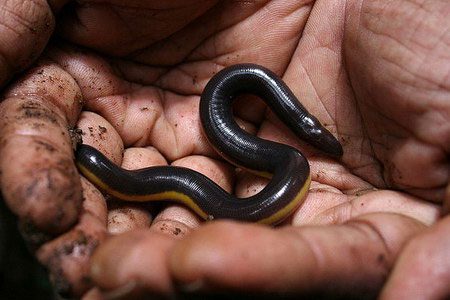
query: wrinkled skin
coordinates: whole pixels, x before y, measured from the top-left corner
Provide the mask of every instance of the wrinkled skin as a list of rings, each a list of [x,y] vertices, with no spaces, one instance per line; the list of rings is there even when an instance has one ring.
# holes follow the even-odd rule
[[[261,188],[265,182],[246,174],[234,175],[230,166],[221,162],[202,136],[197,114],[199,95],[209,78],[224,66],[245,62],[261,64],[280,74],[302,102],[343,144],[344,156],[338,161],[325,157],[295,139],[260,103],[248,105],[251,99],[237,103],[236,115],[247,128],[262,137],[295,145],[309,157],[313,183],[304,204],[282,227],[274,230],[266,227],[221,221],[203,225],[187,210],[177,207],[169,208],[154,218],[152,230],[137,230],[114,237],[99,247],[93,256],[91,272],[93,283],[108,295],[123,296],[140,294],[169,296],[175,293],[230,292],[281,294],[307,294],[314,293],[375,296],[381,293],[382,299],[440,299],[450,296],[450,233],[449,217],[444,217],[450,202],[449,184],[450,119],[450,2],[437,0],[259,1],[131,1],[124,5],[121,1],[77,1],[70,11],[57,12],[63,3],[54,2],[47,6],[35,0],[34,19],[52,27],[52,22],[41,21],[59,13],[64,16],[56,26],[57,35],[63,38],[46,47],[49,32],[23,32],[23,39],[34,42],[32,47],[18,41],[11,24],[1,34],[8,42],[2,43],[0,69],[8,70],[1,78],[3,82],[29,64],[45,46],[44,55],[58,64],[74,78],[82,92],[86,109],[103,116],[118,133],[120,141],[113,137],[102,144],[116,148],[110,152],[120,156],[120,142],[126,147],[152,145],[171,163],[199,168],[230,189],[235,182],[235,192],[243,197]],[[93,290],[85,298],[101,298],[99,290]],[[29,16],[16,7],[18,15],[28,21]],[[184,228],[180,232],[161,228]]]

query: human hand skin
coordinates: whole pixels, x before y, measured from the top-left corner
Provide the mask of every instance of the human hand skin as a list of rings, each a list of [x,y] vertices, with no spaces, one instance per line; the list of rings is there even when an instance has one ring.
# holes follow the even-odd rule
[[[264,107],[238,102],[237,115],[247,127],[262,137],[295,145],[307,155],[311,165],[313,182],[310,192],[301,208],[279,229],[221,221],[201,226],[195,216],[180,207],[169,208],[156,216],[150,230],[138,230],[112,238],[98,249],[92,261],[92,281],[106,293],[123,292],[132,287],[134,293],[168,296],[178,292],[227,292],[285,294],[307,294],[320,291],[326,294],[377,295],[393,267],[393,272],[382,294],[386,299],[406,292],[421,293],[424,298],[439,299],[448,295],[449,268],[442,259],[415,265],[422,272],[412,272],[410,268],[418,250],[429,254],[429,239],[436,240],[432,247],[434,257],[444,257],[448,251],[448,220],[439,219],[449,175],[449,68],[447,35],[449,5],[444,2],[426,1],[420,6],[411,1],[277,1],[252,2],[184,1],[134,3],[141,18],[123,6],[111,8],[106,3],[82,2],[74,5],[77,18],[65,14],[57,31],[68,43],[55,42],[44,54],[73,78],[83,97],[86,109],[103,116],[119,134],[95,141],[114,158],[121,157],[121,142],[127,147],[152,145],[170,162],[191,166],[200,159],[208,167],[201,169],[230,191],[236,179],[236,194],[244,197],[265,183],[246,174],[235,177],[230,166],[224,165],[202,137],[197,116],[197,105],[200,93],[209,78],[223,66],[244,62],[259,63],[280,74],[306,107],[339,138],[344,147],[344,157],[338,162],[325,157],[293,138]],[[160,235],[161,228],[173,228],[173,235]],[[80,51],[71,44],[98,51],[99,55],[86,50]],[[403,288],[408,283],[414,283],[415,290]],[[441,271],[429,274],[429,268]]]

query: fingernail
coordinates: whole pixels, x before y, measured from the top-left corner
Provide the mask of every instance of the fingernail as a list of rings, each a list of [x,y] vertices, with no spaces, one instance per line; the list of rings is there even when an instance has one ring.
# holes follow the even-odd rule
[[[119,299],[124,297],[133,292],[137,286],[137,282],[133,280],[113,290],[111,290],[107,292],[103,292],[103,296],[105,300],[110,300]]]

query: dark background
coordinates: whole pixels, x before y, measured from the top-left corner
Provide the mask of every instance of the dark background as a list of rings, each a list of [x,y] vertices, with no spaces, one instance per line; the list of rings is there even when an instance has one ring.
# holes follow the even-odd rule
[[[47,299],[55,299],[44,268],[39,265],[25,245],[18,230],[17,221],[15,217],[9,210],[4,203],[0,196],[0,299],[4,300],[27,299]]]

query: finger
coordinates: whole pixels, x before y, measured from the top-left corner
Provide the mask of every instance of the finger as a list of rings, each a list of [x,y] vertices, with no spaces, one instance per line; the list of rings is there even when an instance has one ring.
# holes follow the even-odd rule
[[[209,158],[202,156],[189,156],[173,162],[172,166],[181,167],[186,167],[192,169],[201,173],[209,178],[221,187],[227,192],[231,193],[234,185],[234,168],[228,164]],[[158,231],[177,236],[183,236],[200,225],[200,218],[196,215],[188,208],[177,205],[175,206],[170,206],[162,210],[160,214],[155,219],[151,227],[153,231]]]
[[[190,233],[193,229],[197,228],[201,225],[202,221],[195,213],[184,206],[173,204],[171,204],[158,213],[153,222],[151,226],[151,231],[163,233],[177,238],[181,238]]]
[[[134,230],[141,228],[149,228],[152,221],[152,217],[148,209],[140,203],[135,204],[133,203],[124,203],[120,201],[113,201],[115,200],[110,198],[108,208],[108,233],[115,235]]]
[[[133,169],[146,167],[160,163],[165,163],[165,159],[153,149],[137,148],[130,148],[124,151],[123,143],[119,135],[113,126],[108,121],[98,114],[90,112],[83,112],[80,117],[77,126],[82,133],[83,143],[92,145],[98,149],[116,164],[121,165],[126,169]],[[119,201],[110,201],[110,207],[108,213],[108,232],[116,234],[137,228],[145,227],[149,227],[151,222],[151,217],[147,209],[141,205],[126,203]]]
[[[293,224],[297,225],[308,224],[340,224],[357,217],[370,213],[395,213],[403,215],[419,221],[424,224],[431,225],[439,220],[441,212],[441,207],[413,196],[399,192],[382,190],[369,190],[357,194],[353,196],[343,195],[337,195],[333,193],[328,194],[312,186],[308,198],[308,202],[303,205],[299,211],[294,214]],[[341,204],[337,202],[339,198],[342,198]],[[331,207],[329,203],[333,204]]]
[[[170,273],[181,291],[187,293],[204,293],[222,291],[252,294],[294,295],[309,294],[341,295],[346,292],[356,296],[376,295],[389,271],[397,254],[405,242],[414,234],[423,229],[424,225],[411,219],[392,214],[375,214],[363,216],[340,226],[316,227],[286,227],[276,230],[261,226],[236,224],[228,222],[218,222],[201,228],[175,245],[170,254]]]
[[[77,123],[77,127],[81,133],[83,143],[93,146],[100,151],[112,161],[116,164],[120,165],[122,163],[124,146],[120,136],[111,124],[104,118],[98,114],[86,111],[83,111],[80,115],[79,119]]]
[[[390,277],[382,292],[380,299],[447,299],[450,295],[450,261],[449,257],[450,251],[450,217],[447,217],[422,234],[411,240],[401,254]]]
[[[52,49],[50,54],[52,58],[64,65],[65,69],[76,79],[82,90],[86,100],[86,108],[99,114],[111,123],[123,139],[125,146],[144,146],[151,145],[158,149],[168,160],[172,161],[191,154],[204,154],[215,155],[214,151],[210,148],[206,139],[202,133],[198,115],[198,106],[199,98],[195,96],[183,96],[168,92],[164,92],[157,88],[136,84],[132,85],[118,77],[116,73],[106,61],[97,56],[65,47],[61,49]]]
[[[108,233],[117,234],[141,228],[149,228],[152,221],[152,217],[149,211],[151,204],[147,205],[140,203],[131,203],[118,200],[111,203],[108,214]],[[159,165],[166,165],[167,163],[165,159],[155,148],[150,147],[148,148],[127,148],[123,154],[122,168],[130,170],[137,169]]]
[[[143,148],[139,147],[130,147],[132,148],[127,148],[123,155],[122,168],[126,169],[131,170],[149,167],[154,166],[160,166],[167,165],[167,161],[156,148],[150,147]]]
[[[1,1],[0,6],[0,25],[2,29],[0,36],[0,86],[2,86],[16,73],[24,69],[32,63],[41,54],[47,43],[54,29],[54,17],[50,6],[47,1],[43,0],[35,1],[28,1],[15,0],[11,1]]]
[[[60,25],[61,34],[67,39],[75,43],[104,52],[114,56],[125,56],[136,52],[171,35],[209,9],[216,1],[177,0],[169,2],[150,1],[133,3],[128,6],[109,4],[86,5],[75,3],[71,10],[67,10]]]
[[[1,189],[5,200],[10,208],[21,220],[37,230],[53,234],[67,230],[77,220],[82,201],[80,180],[73,159],[72,141],[68,129],[73,127],[81,109],[82,99],[78,86],[71,76],[53,63],[42,63],[8,90],[3,101],[0,105],[0,114],[3,116],[0,123],[0,167],[2,171],[0,175]]]
[[[396,147],[398,150],[386,155],[387,160],[385,176],[386,181],[394,185],[398,188],[419,197],[441,203],[445,192],[445,184],[450,180],[450,170],[448,156],[448,152],[442,150],[423,142],[414,140],[398,142],[402,145],[395,143],[389,147]],[[414,161],[413,165],[410,161]],[[450,106],[448,110],[450,113]]]
[[[81,114],[77,124],[77,128],[81,133],[83,143],[93,146],[98,149],[116,164],[120,165],[123,161],[124,148],[123,143],[119,135],[112,125],[105,119],[101,116],[92,112],[84,111]],[[137,220],[137,223],[142,223],[149,222],[147,213],[141,212],[135,212],[129,209],[123,209],[113,201],[111,202],[108,214],[108,231],[111,233],[118,233],[127,229],[130,225],[130,220]]]
[[[172,295],[173,289],[167,266],[167,255],[171,250],[175,241],[172,237],[145,230],[136,230],[125,234],[116,236],[110,239],[97,250],[92,258],[91,275],[95,285],[101,289],[105,295],[123,296],[124,297],[128,295],[128,299],[136,299],[137,294],[147,291],[152,291],[156,295],[164,295],[168,296]]]
[[[86,180],[82,180],[84,200],[83,209],[78,224],[71,230],[56,239],[45,244],[37,250],[36,255],[39,261],[48,269],[54,289],[61,295],[67,297],[79,297],[92,286],[89,276],[90,258],[96,247],[103,242],[106,237],[106,204],[104,199],[100,192]]]

